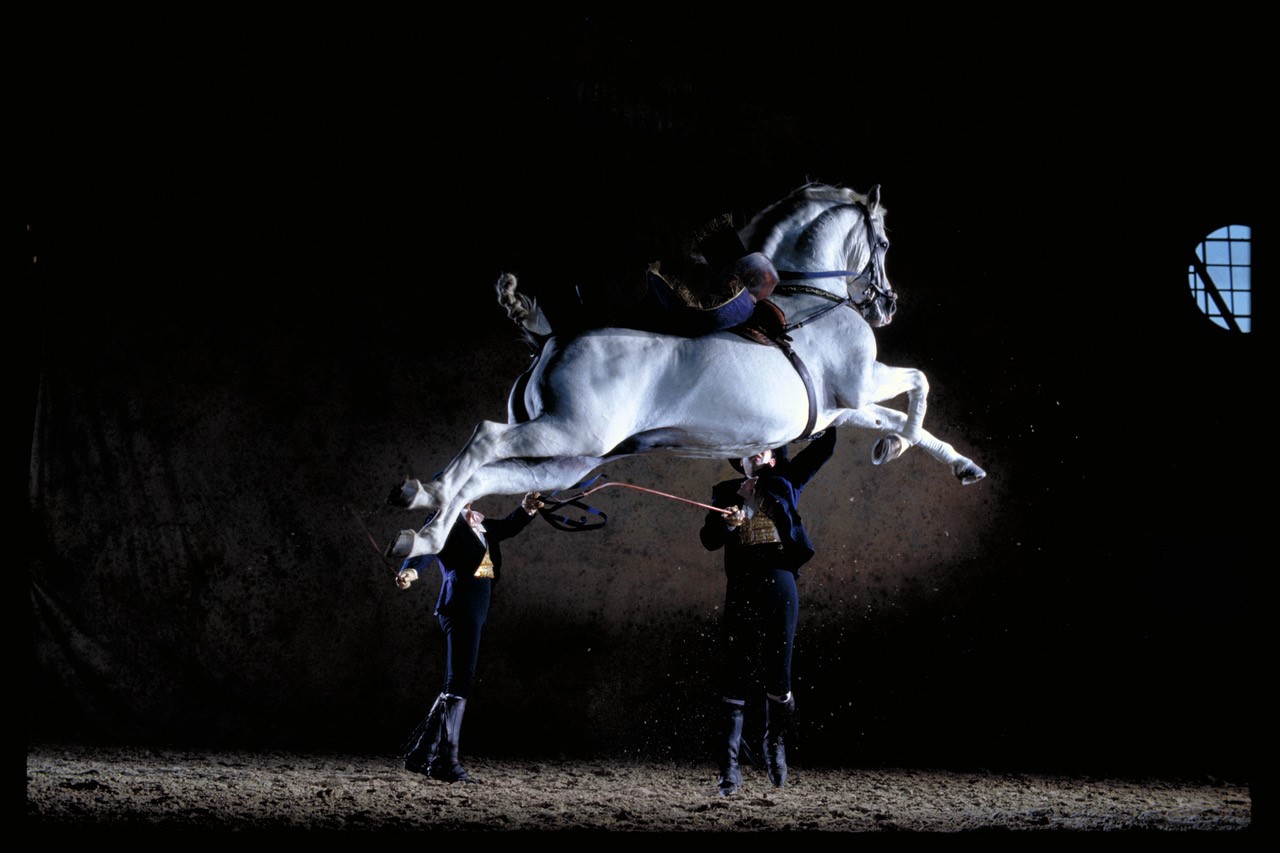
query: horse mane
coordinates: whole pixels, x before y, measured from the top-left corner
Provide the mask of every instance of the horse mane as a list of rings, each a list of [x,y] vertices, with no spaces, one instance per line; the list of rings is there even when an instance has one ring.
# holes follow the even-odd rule
[[[867,195],[839,185],[831,185],[819,182],[809,182],[792,191],[783,202],[793,199],[804,200],[828,200],[847,203],[866,203],[868,199]]]
[[[819,182],[808,182],[795,189],[782,199],[765,208],[753,216],[741,232],[743,241],[750,251],[767,251],[764,242],[785,221],[792,216],[805,205],[814,202],[830,202],[841,205],[859,204],[866,205],[870,196],[847,187]],[[887,211],[881,204],[880,209],[882,214]]]

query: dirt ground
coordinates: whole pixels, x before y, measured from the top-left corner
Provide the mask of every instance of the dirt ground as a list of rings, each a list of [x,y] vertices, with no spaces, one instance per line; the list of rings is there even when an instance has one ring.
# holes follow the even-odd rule
[[[477,756],[465,758],[474,783],[449,785],[406,772],[396,756],[190,751],[45,745],[28,747],[26,766],[26,826],[42,833],[120,831],[150,833],[163,830],[401,832],[431,831],[536,832],[560,830],[668,833],[787,831],[803,833],[955,833],[971,831],[1241,833],[1251,829],[1251,794],[1249,786],[1211,778],[1192,781],[1076,777],[903,769],[813,769],[795,766],[785,788],[773,789],[760,771],[748,768],[743,792],[725,800],[714,795],[714,769],[706,765],[605,761],[514,761]]]

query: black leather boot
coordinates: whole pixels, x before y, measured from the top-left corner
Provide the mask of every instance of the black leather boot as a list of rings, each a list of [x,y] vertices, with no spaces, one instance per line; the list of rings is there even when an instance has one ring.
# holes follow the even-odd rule
[[[743,724],[743,705],[723,701],[722,718],[723,726],[719,769],[718,792],[719,796],[728,796],[737,792],[743,783],[739,763],[739,753]]]
[[[794,696],[789,692],[785,701],[779,701],[766,697],[766,713],[764,747],[765,762],[770,782],[777,787],[784,786],[787,775],[787,767],[785,749],[785,737],[793,721],[795,709]]]
[[[429,713],[410,736],[405,761],[406,769],[449,783],[471,781],[459,758],[459,740],[461,724],[465,710],[466,700],[460,696],[440,694]]]

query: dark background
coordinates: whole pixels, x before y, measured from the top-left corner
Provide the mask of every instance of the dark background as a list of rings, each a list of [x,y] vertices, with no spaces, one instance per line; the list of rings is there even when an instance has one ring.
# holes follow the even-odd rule
[[[623,16],[509,20],[465,27],[371,20],[319,31],[228,27],[227,38],[57,39],[25,56],[18,163],[29,253],[22,307],[11,315],[31,413],[26,682],[22,703],[30,738],[394,750],[439,689],[443,653],[432,577],[401,593],[379,551],[396,531],[422,522],[382,504],[388,486],[443,468],[480,420],[504,417],[506,392],[530,355],[493,298],[493,281],[506,270],[551,304],[573,293],[624,300],[672,238],[724,211],[746,216],[809,180],[882,190],[892,242],[887,271],[903,297],[896,322],[877,333],[883,362],[922,368],[932,384],[928,426],[990,472],[967,488],[921,451],[873,468],[868,437],[848,431],[802,505],[820,554],[804,572],[795,675],[801,722],[795,762],[1256,776],[1262,656],[1260,381],[1273,244],[1263,205],[1273,197],[1257,128],[1257,57],[1246,46],[1185,54],[1177,40],[1062,25],[1049,36],[885,40],[844,25],[740,21],[686,27]],[[464,749],[514,755],[708,756],[721,560],[696,544],[699,510],[618,489],[598,495],[608,526],[575,536],[538,522],[508,550],[467,720]],[[1228,222],[1254,226],[1256,331],[1235,336],[1205,320],[1187,293],[1188,254],[1203,235]],[[619,462],[609,476],[703,501],[728,465],[655,457]],[[485,500],[486,513],[506,512],[512,496]]]

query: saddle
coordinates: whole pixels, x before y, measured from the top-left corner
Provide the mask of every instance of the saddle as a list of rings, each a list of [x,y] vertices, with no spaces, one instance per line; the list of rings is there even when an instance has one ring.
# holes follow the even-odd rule
[[[786,334],[785,314],[782,309],[769,299],[762,299],[756,303],[753,312],[748,320],[728,330],[743,337],[761,344],[777,346],[787,351],[792,338]]]

